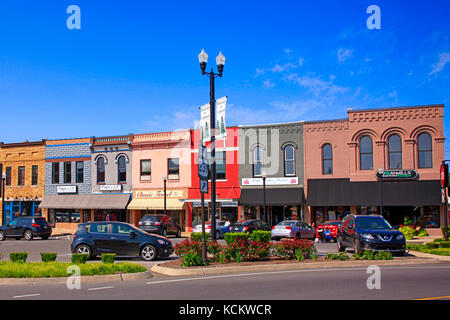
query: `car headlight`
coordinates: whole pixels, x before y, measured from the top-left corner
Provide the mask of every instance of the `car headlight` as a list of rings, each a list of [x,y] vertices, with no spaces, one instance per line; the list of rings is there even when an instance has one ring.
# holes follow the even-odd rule
[[[368,240],[372,240],[375,238],[370,234],[361,234],[361,238],[362,237]]]
[[[157,240],[159,244],[163,245],[167,244],[167,242],[163,240],[159,239]]]
[[[403,240],[404,239],[404,235],[402,234],[399,235],[395,238],[398,240]]]

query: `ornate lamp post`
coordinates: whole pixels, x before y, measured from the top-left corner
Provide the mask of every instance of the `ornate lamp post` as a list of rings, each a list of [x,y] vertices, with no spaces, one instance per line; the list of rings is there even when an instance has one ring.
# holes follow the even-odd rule
[[[206,72],[206,67],[208,56],[203,48],[198,57],[202,74],[203,75],[207,75],[210,79],[210,115],[211,149],[211,212],[212,210],[211,219],[211,239],[216,241],[216,217],[215,219],[216,211],[216,173],[215,150],[215,83],[214,79],[217,77],[222,77],[223,70],[225,62],[225,58],[221,51],[216,58],[216,62],[218,70],[218,73],[214,73],[213,68],[211,68],[211,72]]]
[[[163,177],[164,187],[164,215],[167,215],[167,211],[166,198],[167,198],[166,193],[166,188],[167,176],[165,176]]]

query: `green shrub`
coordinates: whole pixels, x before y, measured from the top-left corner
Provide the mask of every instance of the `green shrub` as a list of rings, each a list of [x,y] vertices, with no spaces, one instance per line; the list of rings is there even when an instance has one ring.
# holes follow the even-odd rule
[[[306,257],[310,256],[312,252],[316,251],[313,241],[304,239],[291,239],[287,240],[284,240],[274,246],[277,255],[282,258],[288,260],[296,258],[296,250],[301,250],[305,258]]]
[[[337,254],[333,253],[328,253],[325,259],[330,260],[341,260],[346,261],[344,260],[349,260],[349,256],[344,252],[342,252]]]
[[[10,258],[11,262],[18,263],[25,263],[27,259],[28,255],[28,253],[26,252],[11,252],[10,254]]]
[[[361,253],[355,253],[352,257],[356,260],[393,260],[392,253],[389,252],[379,251],[378,252],[371,250],[365,250]]]
[[[198,233],[191,233],[190,239],[192,240],[190,241],[202,242],[202,233],[200,232],[196,232]],[[208,242],[210,238],[210,234],[209,232],[205,232],[206,242]]]
[[[422,229],[417,232],[417,236],[422,237],[428,236],[428,234],[426,230],[424,229]]]
[[[87,261],[89,257],[89,255],[85,253],[74,253],[72,254],[72,258],[71,260],[73,264],[85,264]]]
[[[414,237],[416,232],[415,232],[414,228],[408,226],[404,226],[404,227],[399,228],[399,231],[403,233],[406,239],[406,240],[410,240]]]
[[[102,254],[101,255],[101,259],[103,263],[114,263],[116,255],[115,253],[107,254],[108,253],[104,253]]]
[[[375,254],[375,260],[393,260],[392,253],[390,252],[380,251]]]
[[[443,236],[444,234],[445,236],[445,229],[444,231],[445,227],[446,226],[442,226],[441,228]],[[447,228],[448,232],[450,233],[450,224]]]
[[[182,261],[181,266],[183,267],[202,266],[206,265],[203,260],[201,254],[199,254],[195,251],[188,251],[190,252],[186,252],[182,258]]]
[[[450,248],[450,241],[441,241],[440,244],[440,248]]]
[[[438,248],[440,247],[440,243],[434,242],[430,242],[432,243],[427,243],[425,244],[425,248],[430,249],[434,248]]]
[[[250,236],[250,239],[254,241],[269,242],[271,241],[271,231],[257,230],[256,230],[252,232]]]
[[[57,253],[44,253],[44,252],[40,254],[41,256],[42,263],[43,262],[52,262],[56,261]]]
[[[234,242],[238,239],[247,240],[249,237],[249,233],[242,233],[236,232],[238,233],[231,233],[229,232],[224,234],[224,239],[228,245],[232,244]]]

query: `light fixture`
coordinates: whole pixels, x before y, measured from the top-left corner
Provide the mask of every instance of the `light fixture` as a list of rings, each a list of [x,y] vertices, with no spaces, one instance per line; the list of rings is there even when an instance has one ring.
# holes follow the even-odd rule
[[[221,50],[219,54],[216,58],[216,62],[218,69],[219,73],[219,77],[223,76],[222,75],[223,70],[225,62],[225,58]]]
[[[203,48],[202,50],[198,56],[199,61],[202,73],[203,74],[205,74],[206,66],[208,58],[208,56],[206,52],[205,52]]]

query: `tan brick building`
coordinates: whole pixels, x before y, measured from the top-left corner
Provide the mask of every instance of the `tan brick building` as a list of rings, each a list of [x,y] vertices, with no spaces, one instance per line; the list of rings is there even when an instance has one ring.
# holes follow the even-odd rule
[[[9,143],[8,144],[0,143],[0,163],[2,175],[5,177],[4,211],[0,200],[0,217],[0,224],[6,223],[18,215],[29,216],[41,216],[41,209],[37,208],[44,194],[45,182],[45,140],[33,142]]]

